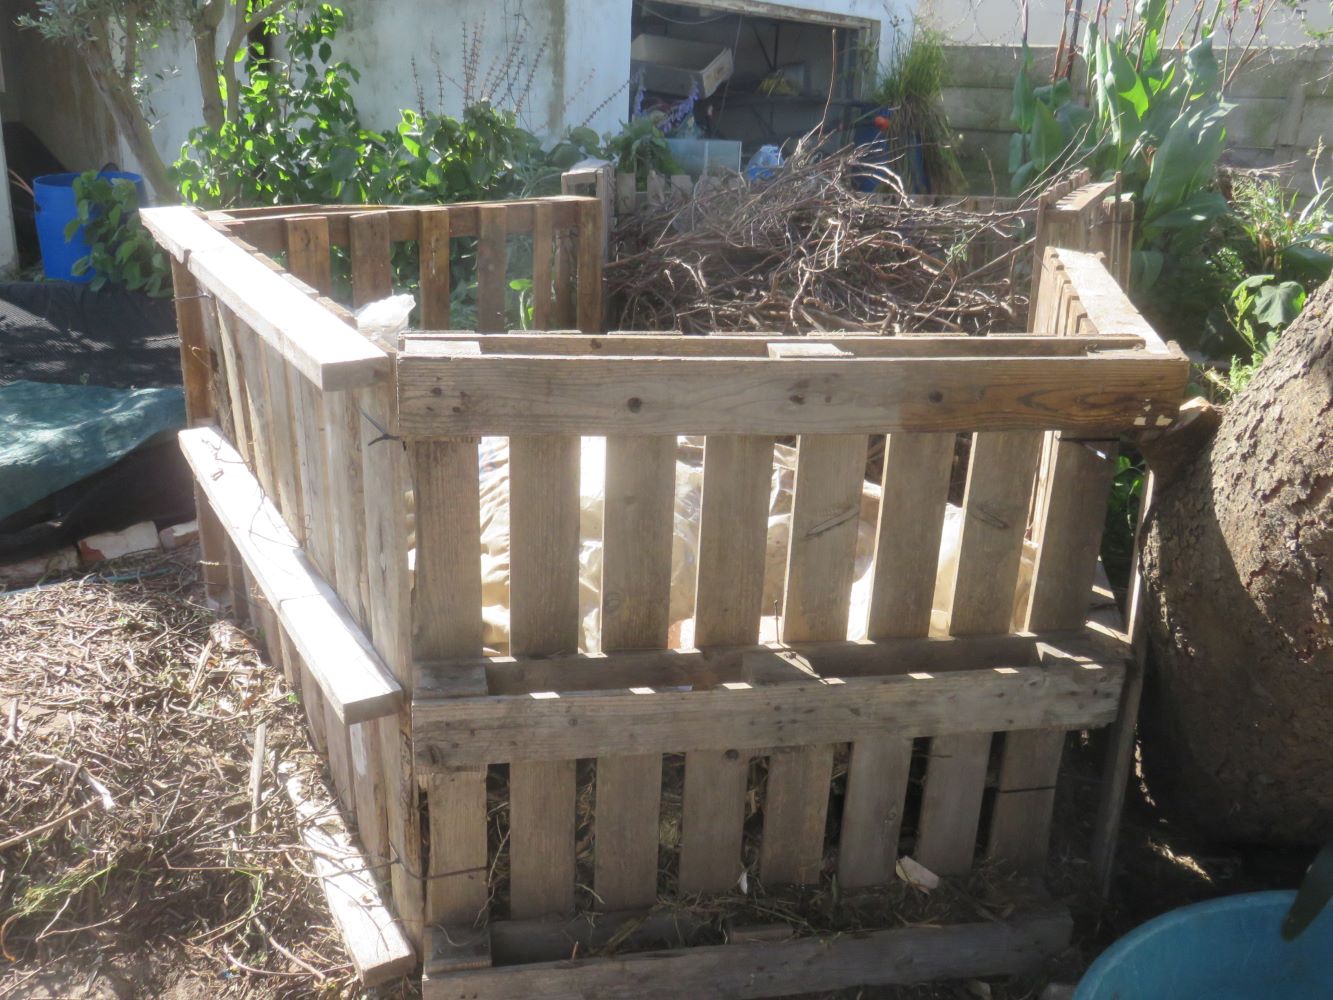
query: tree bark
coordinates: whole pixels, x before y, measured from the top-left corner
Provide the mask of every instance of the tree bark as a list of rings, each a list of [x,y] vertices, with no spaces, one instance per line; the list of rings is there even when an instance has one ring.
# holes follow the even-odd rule
[[[218,33],[226,7],[224,0],[210,0],[199,11],[194,20],[192,31],[197,73],[201,95],[203,120],[210,129],[220,130],[224,122],[224,107],[222,91],[219,81],[219,68],[217,56],[217,43]]]
[[[1150,792],[1162,807],[1220,841],[1310,845],[1333,838],[1333,447],[1333,281],[1314,294],[1245,389],[1228,406],[1213,441],[1167,478],[1150,514],[1143,555],[1148,632],[1152,659],[1141,729],[1144,768]]]
[[[93,82],[135,157],[150,187],[158,197],[170,197],[174,191],[165,163],[153,142],[150,127],[133,92],[132,75],[123,73],[116,65],[105,40],[108,32],[102,31],[99,36],[77,47],[84,57]]]

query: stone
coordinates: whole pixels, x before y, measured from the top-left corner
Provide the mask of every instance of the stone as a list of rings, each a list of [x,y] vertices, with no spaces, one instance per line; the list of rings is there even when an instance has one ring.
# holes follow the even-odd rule
[[[78,543],[79,554],[84,563],[92,563],[146,551],[158,550],[159,546],[158,533],[154,522],[144,521],[118,531],[100,533],[89,536]]]

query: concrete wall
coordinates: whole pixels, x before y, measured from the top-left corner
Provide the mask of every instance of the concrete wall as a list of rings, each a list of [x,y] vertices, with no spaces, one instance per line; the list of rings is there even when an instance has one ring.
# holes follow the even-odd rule
[[[1294,184],[1310,189],[1309,152],[1321,139],[1333,145],[1333,55],[1329,48],[1304,47],[1266,49],[1239,73],[1229,91],[1229,99],[1238,106],[1227,118],[1228,142],[1227,161],[1239,166],[1265,166],[1299,161],[1303,165],[1291,178]],[[993,183],[1000,194],[1008,193],[1008,145],[1013,129],[1010,119],[1013,81],[1018,71],[1021,49],[1012,45],[978,46],[948,46],[950,86],[944,91],[946,113],[961,138],[958,149],[973,191],[990,191]],[[1054,56],[1054,46],[1035,48],[1036,72],[1049,76]],[[1080,61],[1074,75],[1076,82],[1083,79],[1084,68]]]
[[[996,45],[1021,43],[1024,25],[1021,0],[919,0],[916,9],[919,16],[943,30],[957,43]],[[1275,4],[1265,21],[1264,34],[1255,41],[1258,45],[1299,46],[1311,40],[1305,29],[1326,30],[1333,27],[1333,10],[1327,0],[1292,0],[1291,4]],[[1028,0],[1028,41],[1033,46],[1058,44],[1065,21],[1065,0]],[[1225,24],[1218,27],[1218,45],[1225,46],[1232,44],[1243,45],[1250,35],[1251,25],[1242,14],[1234,40],[1228,40]],[[1195,4],[1182,2],[1178,4],[1179,13],[1169,23],[1169,32],[1175,35],[1191,26],[1187,22]],[[1111,9],[1116,13],[1130,5],[1116,4]],[[1089,1],[1082,6],[1086,12],[1097,6]]]

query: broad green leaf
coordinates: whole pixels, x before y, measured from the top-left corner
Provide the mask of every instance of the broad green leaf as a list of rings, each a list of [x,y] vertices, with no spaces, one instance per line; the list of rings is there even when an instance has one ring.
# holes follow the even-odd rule
[[[1197,99],[1212,91],[1217,83],[1220,69],[1218,61],[1212,47],[1212,35],[1205,35],[1186,53],[1185,60],[1190,99]]]
[[[1256,320],[1264,325],[1274,329],[1287,326],[1299,313],[1304,304],[1306,297],[1305,289],[1296,281],[1285,281],[1275,285],[1266,285],[1258,289],[1255,297],[1254,314]]]
[[[1043,103],[1037,102],[1034,109],[1034,120],[1030,135],[1033,160],[1043,171],[1052,164],[1064,153],[1067,142],[1064,133],[1049,107]]]

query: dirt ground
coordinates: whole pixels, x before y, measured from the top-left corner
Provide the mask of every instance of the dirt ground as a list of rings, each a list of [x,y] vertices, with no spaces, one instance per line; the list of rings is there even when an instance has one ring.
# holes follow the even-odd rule
[[[274,999],[361,997],[299,840],[291,808],[272,776],[277,760],[293,762],[309,776],[322,768],[304,741],[300,707],[258,655],[249,636],[213,615],[204,604],[192,549],[109,564],[96,575],[0,597],[0,954],[0,1000],[184,1000],[202,997]],[[838,1000],[1035,1000],[1049,982],[1073,983],[1101,949],[1141,921],[1187,902],[1235,892],[1295,886],[1310,858],[1306,851],[1235,851],[1166,824],[1142,787],[1131,792],[1114,886],[1105,903],[1092,892],[1086,862],[1101,753],[1095,739],[1071,739],[1057,800],[1050,888],[1074,912],[1076,927],[1072,947],[1032,975],[1019,979],[844,991]],[[253,733],[265,722],[269,754],[259,809],[253,816],[250,780]],[[373,1000],[401,1000],[418,994],[406,980],[372,992]]]

